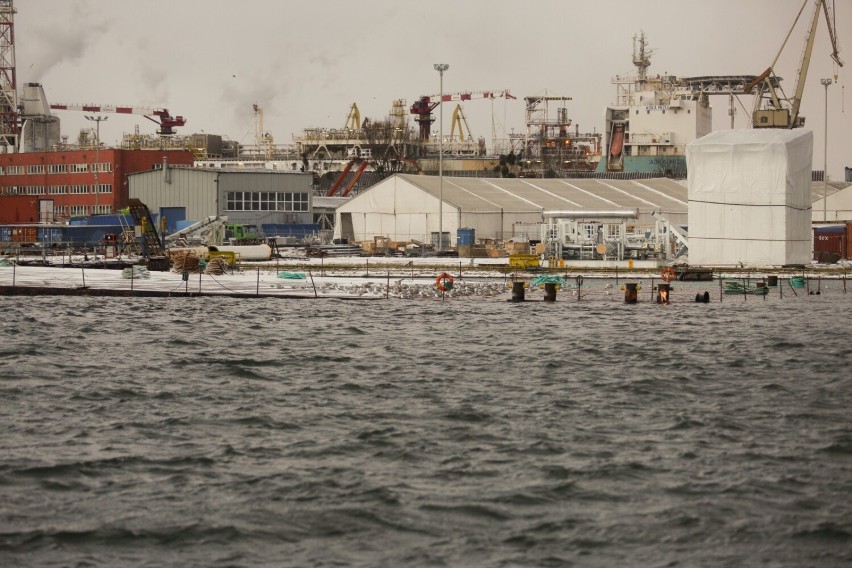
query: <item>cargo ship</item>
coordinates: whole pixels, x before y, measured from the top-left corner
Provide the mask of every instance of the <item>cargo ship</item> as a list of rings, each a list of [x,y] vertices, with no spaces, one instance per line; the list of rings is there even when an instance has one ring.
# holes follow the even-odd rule
[[[638,72],[633,76],[617,76],[611,81],[616,88],[616,102],[606,108],[603,151],[596,172],[614,174],[618,173],[677,178],[686,178],[685,148],[688,143],[712,131],[712,111],[707,93],[700,89],[692,89],[689,82],[670,75],[650,75],[648,69],[650,65],[651,51],[647,49],[645,36],[643,32],[634,37],[633,63]]]

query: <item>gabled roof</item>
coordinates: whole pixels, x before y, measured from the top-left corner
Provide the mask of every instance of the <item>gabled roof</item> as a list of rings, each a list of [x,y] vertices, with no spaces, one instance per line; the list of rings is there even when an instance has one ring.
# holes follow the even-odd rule
[[[399,178],[436,197],[443,195],[443,200],[449,204],[468,212],[502,210],[506,212],[535,212],[545,210],[637,208],[641,211],[655,211],[686,212],[688,207],[687,188],[684,184],[665,178],[633,180],[590,179],[490,178],[457,177],[443,176],[443,192],[440,177],[408,174],[399,174]]]

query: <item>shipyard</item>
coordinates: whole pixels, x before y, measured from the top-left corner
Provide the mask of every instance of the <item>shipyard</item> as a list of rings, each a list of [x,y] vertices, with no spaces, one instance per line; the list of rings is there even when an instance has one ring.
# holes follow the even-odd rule
[[[844,268],[852,255],[852,192],[848,180],[832,179],[816,166],[811,131],[802,128],[801,104],[816,39],[825,33],[836,80],[842,67],[833,14],[822,2],[805,2],[787,34],[805,41],[794,86],[786,88],[773,65],[752,75],[673,75],[656,70],[648,35],[640,30],[624,38],[621,65],[629,61],[633,70],[610,78],[614,93],[596,124],[581,128],[571,114],[575,97],[565,93],[513,94],[512,90],[444,90],[444,64],[438,65],[439,91],[409,99],[391,98],[388,113],[379,119],[363,116],[357,102],[339,101],[338,125],[304,127],[283,145],[268,128],[270,110],[257,103],[241,110],[253,129],[247,143],[204,131],[203,119],[193,119],[162,107],[56,102],[56,87],[32,81],[16,84],[13,64],[6,72],[0,220],[0,247],[11,263],[52,265],[73,258],[92,264],[139,264],[153,270],[174,270],[176,256],[228,259],[230,268],[254,261],[271,263],[293,256],[329,256],[371,257],[417,257],[483,259],[506,266],[542,270],[635,268],[658,274],[667,266],[704,275],[737,269]],[[100,131],[122,114],[146,119],[114,144],[105,144]],[[10,1],[3,6],[6,61],[15,62],[14,31],[16,8]],[[466,114],[491,106],[490,138],[473,134]],[[496,105],[523,116],[523,130],[499,131]],[[720,174],[713,158],[720,146],[742,163]],[[81,115],[90,123],[72,138],[61,125]],[[796,55],[785,39],[772,65]],[[735,129],[736,114],[750,114],[750,130]],[[731,122],[721,127],[713,119],[713,110],[724,109]],[[784,193],[783,215],[778,215],[777,193]],[[695,171],[690,179],[687,167],[691,147]],[[770,163],[765,158],[780,152],[785,157]],[[767,149],[755,155],[755,144]]]
[[[848,341],[852,305],[852,131],[848,84],[852,3],[838,0],[749,0],[572,3],[565,0],[407,3],[373,0],[359,2],[0,0],[0,456],[0,565],[5,566],[355,567],[512,566],[852,566],[850,484],[852,379]]]

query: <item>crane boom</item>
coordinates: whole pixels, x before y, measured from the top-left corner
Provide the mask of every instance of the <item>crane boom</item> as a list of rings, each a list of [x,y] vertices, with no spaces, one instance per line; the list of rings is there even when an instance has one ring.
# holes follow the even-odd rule
[[[431,123],[435,122],[431,112],[442,102],[459,101],[464,101],[476,99],[493,99],[497,98],[516,99],[507,89],[500,91],[469,91],[421,96],[418,100],[414,102],[410,108],[410,114],[417,115],[414,120],[420,125],[420,140],[429,140]]]
[[[139,107],[105,105],[59,104],[51,104],[50,108],[54,110],[67,110],[87,112],[97,112],[141,115],[160,126],[157,133],[162,136],[169,136],[175,134],[174,128],[184,126],[186,122],[185,118],[181,116],[172,116],[167,109],[161,108]]]
[[[820,13],[824,12],[832,46],[831,58],[842,68],[843,63],[840,58],[833,18],[828,8],[827,0],[804,0],[804,1],[771,66],[746,87],[745,92],[750,92],[754,87],[759,86],[755,99],[755,108],[753,114],[753,128],[794,128],[803,126],[805,119],[799,115],[803,93],[813,49]],[[780,87],[776,90],[773,80],[777,86],[777,79],[774,75],[774,67],[808,2],[814,2],[813,15],[806,34],[805,43],[797,75],[796,87],[792,97],[787,98]],[[767,108],[760,108],[766,95],[770,100]],[[778,91],[782,91],[780,97]]]

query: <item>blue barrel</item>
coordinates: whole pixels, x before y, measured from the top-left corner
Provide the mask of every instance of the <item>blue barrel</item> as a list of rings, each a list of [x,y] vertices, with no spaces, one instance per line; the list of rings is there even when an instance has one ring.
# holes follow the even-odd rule
[[[475,228],[459,228],[457,231],[457,246],[471,246],[475,244]]]

